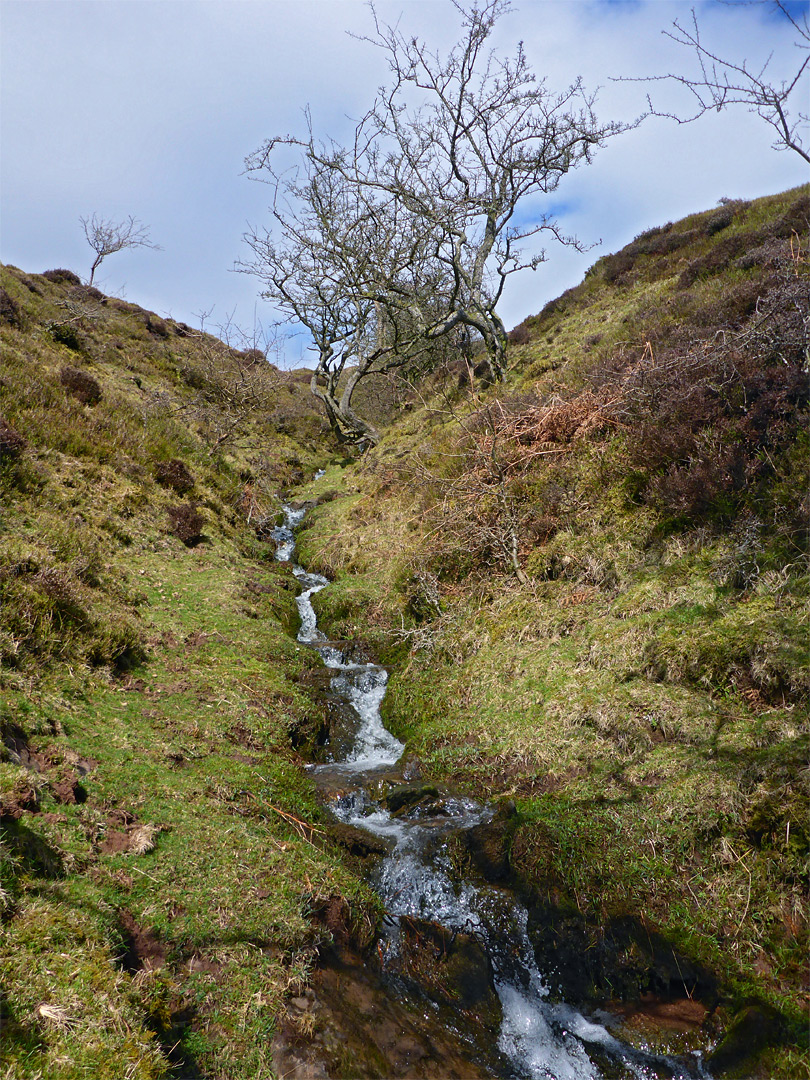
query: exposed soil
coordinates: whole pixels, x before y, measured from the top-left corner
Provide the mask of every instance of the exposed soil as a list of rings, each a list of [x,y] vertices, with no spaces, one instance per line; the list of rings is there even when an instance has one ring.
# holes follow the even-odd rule
[[[141,926],[129,911],[122,909],[119,913],[119,922],[124,951],[120,959],[121,967],[131,974],[144,970],[154,970],[165,965],[167,957],[167,949],[154,932]]]

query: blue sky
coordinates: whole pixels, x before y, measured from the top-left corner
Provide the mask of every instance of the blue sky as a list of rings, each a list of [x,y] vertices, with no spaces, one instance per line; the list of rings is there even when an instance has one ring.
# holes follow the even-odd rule
[[[34,272],[64,265],[87,277],[92,259],[78,220],[81,215],[140,218],[162,251],[133,250],[109,257],[96,276],[101,289],[197,326],[204,312],[210,329],[230,318],[247,331],[273,323],[274,313],[258,296],[258,282],[232,269],[248,253],[241,239],[247,227],[268,222],[268,189],[244,176],[244,159],[270,135],[303,130],[303,108],[309,104],[317,132],[342,138],[387,74],[380,54],[355,36],[370,32],[371,12],[359,0],[4,0],[0,4],[0,260]],[[555,197],[563,230],[597,246],[582,256],[544,240],[549,261],[511,281],[501,309],[507,325],[514,325],[579,279],[594,259],[621,246],[648,227],[715,205],[720,197],[757,197],[806,182],[809,170],[797,155],[770,150],[770,133],[760,119],[739,109],[685,126],[652,118],[597,154],[594,164],[567,177]],[[647,86],[610,79],[685,70],[690,58],[662,34],[676,18],[689,20],[691,4],[672,0],[516,0],[514,12],[500,23],[493,43],[507,51],[521,38],[534,70],[560,89],[580,73],[589,88],[601,86],[598,113],[607,119],[630,120],[643,110]],[[763,61],[772,52],[774,73],[796,61],[789,26],[761,5],[729,5],[710,0],[696,5],[705,39],[731,55]],[[445,47],[455,37],[458,17],[449,0],[379,0],[382,18]],[[656,105],[678,105],[673,89],[656,84]],[[301,341],[286,346],[286,363],[296,364],[304,354]]]

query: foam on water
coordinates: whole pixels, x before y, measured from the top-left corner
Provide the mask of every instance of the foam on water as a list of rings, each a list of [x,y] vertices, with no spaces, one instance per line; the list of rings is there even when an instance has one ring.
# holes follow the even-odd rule
[[[317,625],[317,617],[310,598],[329,584],[328,579],[319,574],[311,573],[296,565],[292,569],[302,586],[302,591],[295,600],[302,621],[296,640],[316,647],[327,667],[337,672],[332,685],[353,706],[359,721],[354,746],[341,765],[344,771],[353,772],[396,764],[404,750],[404,745],[384,727],[380,712],[388,677],[386,670],[375,664],[358,664],[346,659],[342,651],[328,641]],[[277,543],[276,558],[282,561],[291,561],[295,550],[295,530],[303,518],[305,510],[285,507],[285,525],[277,527],[273,534]]]

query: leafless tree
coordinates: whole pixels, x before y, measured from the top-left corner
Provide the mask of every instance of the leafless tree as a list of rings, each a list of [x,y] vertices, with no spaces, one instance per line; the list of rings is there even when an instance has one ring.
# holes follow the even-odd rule
[[[412,313],[439,283],[428,279],[431,263],[425,234],[417,230],[415,217],[406,213],[391,196],[381,197],[346,179],[341,170],[324,167],[307,154],[295,174],[279,176],[268,158],[262,166],[273,184],[275,231],[252,231],[244,236],[255,257],[252,262],[240,264],[240,269],[258,276],[265,286],[264,297],[273,301],[288,322],[304,327],[312,339],[317,361],[311,377],[311,392],[322,402],[333,430],[341,440],[358,443],[375,443],[379,435],[371,423],[357,414],[351,402],[359,380],[404,368],[412,373],[431,349]],[[408,298],[410,312],[390,302],[393,293]]]
[[[143,225],[131,215],[121,222],[110,219],[105,219],[94,214],[90,217],[79,218],[87,241],[95,253],[95,258],[92,264],[89,284],[92,285],[96,271],[104,259],[109,255],[128,248],[145,247],[160,251],[160,248],[149,239],[149,227]]]
[[[663,31],[667,36],[693,52],[698,62],[699,73],[692,77],[675,73],[633,81],[666,81],[678,83],[691,93],[694,111],[686,115],[658,111],[647,97],[651,115],[673,118],[680,123],[689,123],[712,111],[719,112],[728,107],[740,105],[761,117],[775,132],[774,149],[791,149],[810,164],[810,154],[803,131],[810,121],[810,114],[800,106],[808,101],[808,74],[810,70],[810,27],[807,13],[797,16],[783,0],[750,0],[754,3],[765,3],[794,27],[795,56],[786,78],[778,79],[771,75],[771,55],[761,67],[752,67],[746,59],[736,59],[725,57],[705,44],[694,8],[691,13],[691,23],[682,24],[676,20],[671,31]]]
[[[543,251],[524,258],[519,245],[545,230],[565,244],[579,244],[563,234],[552,215],[532,208],[529,222],[517,223],[517,212],[528,200],[554,192],[567,172],[590,160],[594,149],[623,127],[599,123],[580,79],[558,94],[532,75],[521,44],[514,57],[504,60],[486,47],[497,20],[509,10],[509,0],[488,0],[467,8],[455,4],[463,19],[463,33],[446,57],[376,19],[372,44],[384,52],[393,78],[357,126],[350,146],[317,140],[310,122],[308,137],[272,138],[247,160],[248,171],[276,186],[274,232],[246,237],[257,258],[252,268],[268,285],[268,296],[311,333],[320,359],[312,390],[323,400],[332,421],[361,437],[375,438],[350,414],[352,389],[365,373],[427,355],[426,346],[466,329],[482,337],[494,380],[503,378],[507,333],[497,310],[508,275],[544,261]],[[296,179],[289,180],[275,161],[283,147],[300,150],[303,161]]]
[[[503,378],[507,333],[497,310],[508,276],[524,268],[536,268],[546,257],[542,251],[525,259],[520,244],[545,230],[566,245],[580,246],[574,238],[563,235],[554,216],[536,209],[528,222],[517,223],[518,208],[534,197],[554,193],[565,174],[591,159],[594,149],[623,128],[616,124],[600,124],[593,113],[594,95],[586,92],[580,78],[561,92],[554,92],[533,74],[520,42],[513,57],[502,58],[486,47],[497,21],[511,9],[509,0],[491,0],[468,8],[455,4],[463,19],[460,40],[444,57],[427,44],[375,19],[376,34],[370,41],[384,53],[393,77],[392,86],[383,88],[369,113],[358,126],[352,162],[357,182],[392,196],[419,220],[422,229],[432,238],[432,256],[448,282],[441,315],[424,328],[428,336],[437,337],[464,325],[482,336],[495,380]]]

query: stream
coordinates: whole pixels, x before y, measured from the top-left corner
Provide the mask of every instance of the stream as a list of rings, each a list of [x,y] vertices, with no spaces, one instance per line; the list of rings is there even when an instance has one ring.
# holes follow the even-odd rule
[[[398,762],[406,748],[383,725],[380,710],[389,674],[380,665],[354,660],[319,630],[311,598],[330,581],[293,563],[293,571],[302,588],[296,600],[301,620],[298,641],[317,650],[331,674],[331,694],[349,705],[355,720],[351,736],[326,749],[331,760],[311,767],[337,821],[362,829],[385,842],[388,853],[378,861],[371,882],[385,904],[386,916],[378,951],[383,968],[396,972],[407,928],[436,923],[453,941],[460,935],[473,940],[486,956],[487,970],[501,1008],[497,1045],[458,1015],[457,1033],[469,1046],[470,1059],[486,1075],[525,1080],[603,1080],[607,1078],[709,1080],[699,1053],[677,1058],[637,1050],[614,1036],[605,1024],[587,1018],[572,1006],[550,1000],[549,981],[538,968],[527,929],[528,913],[508,888],[454,881],[448,839],[492,820],[494,807],[448,794],[391,812],[377,796],[380,778]],[[284,507],[285,524],[274,529],[277,560],[294,562],[296,530],[307,508]],[[397,977],[392,973],[389,992],[397,993]]]

